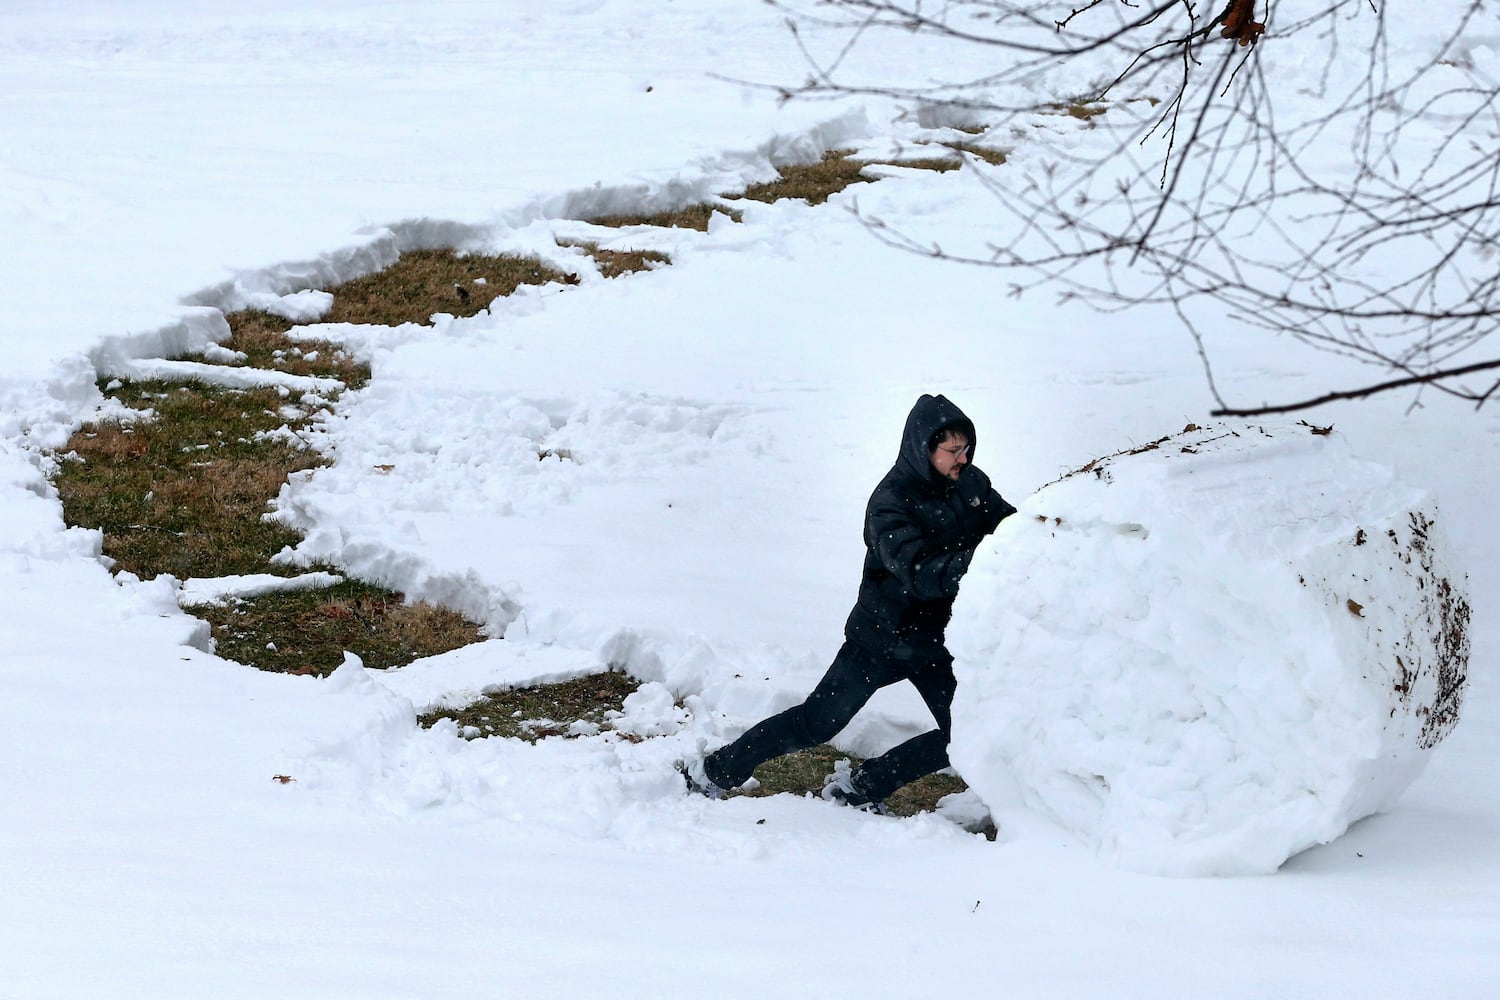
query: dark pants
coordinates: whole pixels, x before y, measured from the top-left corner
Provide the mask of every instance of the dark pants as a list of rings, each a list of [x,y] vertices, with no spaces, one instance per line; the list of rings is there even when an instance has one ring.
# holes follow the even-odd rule
[[[908,679],[915,685],[939,727],[911,739],[881,755],[864,762],[858,770],[859,786],[877,802],[911,781],[949,766],[947,751],[951,730],[951,705],[956,686],[951,659],[943,650],[938,659],[900,661],[876,657],[862,648],[846,641],[821,680],[803,703],[760,722],[730,744],[709,755],[704,762],[708,777],[723,788],[733,788],[745,782],[759,764],[779,756],[827,742],[842,730],[878,689]]]

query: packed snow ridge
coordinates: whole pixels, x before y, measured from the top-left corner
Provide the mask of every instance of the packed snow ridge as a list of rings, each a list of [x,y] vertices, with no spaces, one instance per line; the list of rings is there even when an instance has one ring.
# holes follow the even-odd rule
[[[1337,838],[1352,822],[1393,805],[1458,719],[1468,655],[1467,579],[1451,563],[1432,496],[1402,485],[1386,467],[1353,458],[1337,434],[1307,424],[1197,427],[1085,466],[1035,493],[976,555],[948,633],[960,675],[951,758],[964,777],[993,808],[1016,798],[1043,811],[1118,867],[1159,874],[1223,875],[1271,872],[1295,852]]]

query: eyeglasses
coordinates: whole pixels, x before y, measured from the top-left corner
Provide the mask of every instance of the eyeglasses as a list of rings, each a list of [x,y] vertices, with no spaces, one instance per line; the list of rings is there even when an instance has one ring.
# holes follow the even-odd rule
[[[955,461],[959,458],[968,456],[972,450],[972,445],[963,445],[954,447],[939,447],[940,450],[950,455]]]

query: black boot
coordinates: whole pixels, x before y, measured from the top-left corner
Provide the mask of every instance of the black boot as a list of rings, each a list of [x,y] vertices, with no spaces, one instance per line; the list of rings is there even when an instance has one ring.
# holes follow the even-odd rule
[[[860,772],[851,771],[846,761],[840,761],[836,766],[835,771],[827,777],[821,794],[824,799],[879,815],[887,815],[889,811],[882,801],[875,799],[863,785]]]
[[[677,768],[682,775],[688,792],[716,800],[724,798],[729,790],[719,785],[707,775],[703,765],[703,758],[697,757],[678,762]]]

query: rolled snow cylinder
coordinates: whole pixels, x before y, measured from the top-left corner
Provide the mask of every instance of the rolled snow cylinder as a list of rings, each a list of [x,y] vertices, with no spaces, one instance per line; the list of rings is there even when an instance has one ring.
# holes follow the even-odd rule
[[[1230,875],[1271,872],[1306,847],[1332,841],[1358,819],[1392,806],[1459,718],[1469,651],[1467,578],[1453,566],[1432,495],[1403,485],[1389,468],[1355,458],[1329,429],[1302,424],[1200,426],[1088,464],[1036,493],[976,553],[947,635],[959,680],[950,757],[967,782],[1001,816],[1008,805],[1038,809],[1118,867],[1161,875]]]

